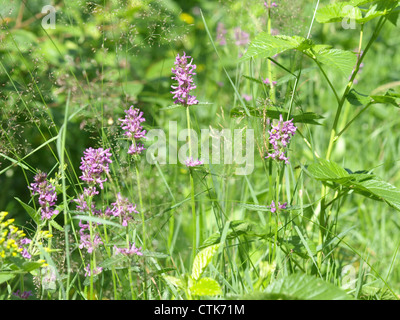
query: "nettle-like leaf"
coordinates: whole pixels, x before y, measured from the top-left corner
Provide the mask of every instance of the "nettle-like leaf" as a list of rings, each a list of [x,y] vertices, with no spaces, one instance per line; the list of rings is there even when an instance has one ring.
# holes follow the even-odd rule
[[[337,2],[331,3],[318,9],[316,16],[316,20],[321,23],[327,23],[340,22],[344,20],[351,20],[359,24],[363,24],[373,19],[381,16],[390,15],[394,13],[395,8],[399,6],[399,1],[387,0],[374,1],[352,0],[353,1]],[[361,8],[358,6],[363,6],[372,2],[368,9]]]
[[[320,23],[327,23],[338,22],[343,21],[344,18],[348,18],[356,20],[362,18],[362,14],[360,9],[356,5],[349,2],[335,2],[320,8],[319,8],[316,14],[316,20]]]
[[[190,289],[192,295],[201,296],[214,296],[222,294],[222,290],[220,286],[217,281],[211,278],[209,278],[205,277],[200,279],[191,286]]]
[[[286,109],[280,108],[260,108],[248,106],[249,114],[254,117],[266,118],[275,119],[280,119],[280,114],[286,120],[288,113]],[[317,125],[322,125],[317,121],[324,118],[324,117],[320,115],[313,112],[306,112],[302,113],[296,114],[291,114],[288,119],[293,119],[293,123],[303,123]],[[244,109],[241,107],[234,107],[230,112],[231,117],[239,116],[243,116],[246,114]]]
[[[205,269],[211,261],[211,260],[214,255],[218,250],[220,245],[218,244],[211,246],[207,247],[199,252],[196,256],[193,263],[191,278],[195,280],[199,280],[202,274],[204,273]]]
[[[338,49],[332,49],[327,46],[323,45],[316,45],[311,48],[308,52],[311,57],[319,62],[332,69],[340,71],[344,76],[348,76],[352,71],[357,62],[357,57],[354,52]]]
[[[311,47],[312,43],[311,41],[302,37],[296,36],[291,37],[289,36],[277,35],[273,36],[265,32],[262,32],[256,36],[243,56],[240,61],[244,61],[253,58],[267,58],[291,49],[297,49],[301,51],[305,50],[310,47]]]
[[[388,90],[386,93],[379,95],[368,95],[362,94],[353,89],[348,93],[348,94],[346,98],[352,105],[360,106],[364,106],[370,104],[388,104],[392,105],[396,107],[400,107],[399,102],[398,104],[397,100],[400,99],[400,94],[397,93],[392,90]]]
[[[295,273],[280,279],[276,280],[263,291],[250,293],[243,296],[232,296],[228,298],[233,300],[237,299],[242,300],[353,300],[354,298],[346,293],[344,290],[332,284],[313,276],[301,273]]]
[[[323,182],[333,188],[338,185],[348,189],[372,199],[385,202],[390,206],[399,211],[400,211],[400,189],[382,180],[378,177],[372,174],[358,173],[350,173],[346,170],[334,162],[321,159],[318,163],[314,163],[307,168],[307,172],[315,179]]]
[[[353,299],[345,291],[332,284],[309,275],[299,273],[297,274],[293,274],[281,279],[277,280],[267,287],[263,294],[265,294],[276,299],[289,300],[348,300]]]

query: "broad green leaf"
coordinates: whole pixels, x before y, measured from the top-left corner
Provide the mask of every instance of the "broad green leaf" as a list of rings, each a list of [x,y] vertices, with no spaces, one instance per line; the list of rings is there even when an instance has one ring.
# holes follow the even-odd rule
[[[346,98],[349,102],[351,104],[357,106],[364,106],[370,103],[371,102],[371,98],[367,95],[362,94],[358,92],[355,89],[351,89],[349,93],[347,94]]]
[[[273,300],[351,300],[354,299],[343,290],[334,285],[323,280],[312,276],[300,273],[296,273],[275,281],[262,292],[251,294],[242,298],[246,299]]]
[[[41,224],[41,220],[40,215],[36,210],[27,204],[23,202],[23,201],[16,197],[14,197],[21,205],[32,219],[37,225],[39,225]]]
[[[253,58],[267,58],[291,49],[305,50],[311,46],[311,41],[301,37],[297,36],[290,37],[288,36],[277,35],[273,36],[265,32],[262,32],[256,36],[254,40],[250,43],[249,47],[246,52],[240,60],[240,61],[244,61]]]
[[[15,274],[11,272],[0,272],[0,284],[4,282],[8,281],[14,278],[16,274]]]
[[[317,61],[333,69],[339,71],[346,76],[350,75],[355,66],[357,62],[357,58],[356,54],[352,52],[339,49],[333,49],[323,48],[319,49],[314,47],[312,51]]]
[[[49,222],[51,226],[60,231],[64,231],[63,227],[58,224],[58,223],[53,220],[50,220]]]
[[[163,278],[170,283],[176,287],[182,289],[184,289],[184,282],[180,279],[172,276],[166,275],[164,275]]]
[[[354,183],[354,187],[362,191],[366,191],[372,195],[375,196],[400,212],[400,190],[394,186],[388,183],[377,178],[373,178],[365,181],[361,181]]]
[[[337,181],[345,179],[349,179],[350,174],[343,168],[334,162],[323,159],[320,159],[318,163],[314,163],[308,166],[307,170],[316,180],[329,181]]]
[[[264,118],[264,116],[271,119],[279,119],[281,114],[285,120],[288,113],[285,109],[277,108],[255,108],[248,105],[248,109],[251,116]],[[317,120],[323,119],[323,116],[317,114],[313,112],[306,112],[304,113],[291,115],[288,119],[293,119],[293,123],[304,123],[316,125],[321,125]],[[244,116],[245,112],[243,108],[239,107],[235,107],[230,111],[231,116]]]
[[[211,261],[212,258],[219,248],[219,244],[207,247],[199,252],[196,256],[193,263],[191,277],[195,280],[199,280],[205,269]]]
[[[318,10],[316,14],[316,19],[319,23],[323,23],[340,22],[345,18],[356,19],[361,19],[362,15],[361,10],[353,4],[349,2],[335,2],[320,8]]]
[[[221,288],[218,283],[218,282],[211,278],[202,278],[196,282],[190,289],[192,295],[201,296],[214,296],[222,294],[222,292]]]
[[[44,264],[39,262],[33,261],[27,261],[22,264],[22,269],[27,272],[30,272],[39,268]]]
[[[341,185],[347,188],[372,199],[386,202],[390,206],[400,211],[400,189],[388,183],[373,175],[362,173],[355,173],[351,174],[334,162],[325,160],[322,160],[307,167],[307,171],[314,179],[326,182],[330,181]]]
[[[385,94],[381,95],[370,95],[370,96],[362,94],[353,89],[351,89],[346,98],[353,105],[360,106],[364,106],[368,104],[390,104],[396,107],[400,107],[396,100],[400,98],[400,95],[395,92],[392,90],[387,91]]]
[[[352,0],[354,1],[341,2],[337,2],[331,3],[323,7],[319,8],[316,15],[316,20],[321,23],[325,23],[340,22],[345,20],[343,19],[351,20],[359,24],[363,24],[375,18],[391,14],[395,8],[399,5],[399,1],[388,0],[372,1]],[[373,2],[366,11],[365,10],[361,10],[358,6],[364,5],[371,2]]]

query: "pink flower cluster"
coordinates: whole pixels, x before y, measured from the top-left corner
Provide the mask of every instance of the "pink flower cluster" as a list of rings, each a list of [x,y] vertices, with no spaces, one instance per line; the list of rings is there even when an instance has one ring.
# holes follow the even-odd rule
[[[39,171],[34,177],[34,183],[31,183],[29,189],[32,190],[32,195],[39,194],[39,198],[38,201],[41,208],[41,219],[51,219],[52,216],[57,214],[60,212],[51,207],[54,206],[57,199],[56,189],[47,179],[47,174]]]
[[[121,129],[125,130],[124,134],[132,143],[128,150],[128,154],[135,155],[141,154],[145,149],[143,144],[139,142],[140,139],[145,138],[146,132],[141,124],[145,119],[143,116],[143,112],[136,108],[130,105],[130,109],[124,111],[126,115],[124,119],[118,119],[121,123]]]
[[[132,213],[139,213],[136,209],[136,205],[134,204],[129,202],[128,198],[122,197],[120,193],[118,193],[116,202],[112,203],[112,207],[111,209],[106,211],[107,216],[108,215],[112,215],[116,217],[120,217],[122,220],[122,224],[123,226],[127,226],[129,221],[132,219]]]
[[[268,154],[265,158],[271,158],[278,161],[284,161],[287,165],[289,160],[286,154],[287,148],[290,141],[292,137],[295,133],[297,129],[292,123],[293,119],[288,121],[283,121],[282,115],[280,115],[280,119],[277,125],[272,127],[272,128],[269,132],[269,141],[273,148],[273,152]]]
[[[196,160],[193,159],[193,157],[188,158],[185,162],[186,166],[189,167],[195,167],[201,165],[203,165],[203,162],[202,161],[198,159]]]
[[[272,200],[270,207],[269,205],[271,213],[275,213],[277,209],[276,206],[275,202],[273,201]],[[282,204],[279,201],[278,203],[278,209],[286,209],[287,205],[287,203],[286,202]]]
[[[143,254],[141,251],[142,247],[138,248],[135,246],[135,243],[133,243],[130,248],[118,248],[118,247],[114,245],[114,249],[116,254],[120,254],[118,253],[128,256],[135,255],[142,256]]]
[[[109,174],[109,164],[112,163],[110,149],[104,149],[102,148],[94,149],[90,147],[84,151],[84,157],[81,158],[81,164],[80,168],[82,171],[82,176],[79,176],[81,180],[86,182],[90,186],[94,186],[99,183],[100,188],[103,189],[103,183],[108,179],[102,177],[103,172]]]
[[[178,54],[175,61],[175,69],[172,69],[172,73],[176,75],[171,78],[177,81],[177,85],[172,85],[171,88],[175,91],[171,91],[175,104],[181,104],[185,106],[194,105],[199,103],[196,97],[189,94],[191,90],[195,89],[196,87],[193,80],[193,75],[197,75],[194,72],[196,66],[190,56],[186,56],[186,52],[181,56]],[[189,58],[192,61],[188,62]]]

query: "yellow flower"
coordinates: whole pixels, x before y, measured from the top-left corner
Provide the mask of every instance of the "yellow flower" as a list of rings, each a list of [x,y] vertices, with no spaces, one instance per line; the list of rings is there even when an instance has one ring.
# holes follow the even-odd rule
[[[181,13],[179,16],[179,18],[180,20],[189,24],[192,24],[194,22],[194,18],[189,14],[185,13]]]

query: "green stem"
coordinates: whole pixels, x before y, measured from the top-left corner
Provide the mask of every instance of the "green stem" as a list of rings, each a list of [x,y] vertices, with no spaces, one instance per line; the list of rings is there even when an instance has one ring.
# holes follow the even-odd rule
[[[197,233],[196,212],[195,204],[194,189],[194,185],[193,174],[191,170],[189,168],[190,172],[190,178],[191,200],[192,216],[193,238],[192,259],[193,262],[197,252]],[[189,157],[192,157],[191,136],[190,114],[189,106],[186,106],[186,113],[187,123],[188,133],[189,153]]]

